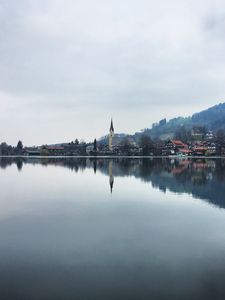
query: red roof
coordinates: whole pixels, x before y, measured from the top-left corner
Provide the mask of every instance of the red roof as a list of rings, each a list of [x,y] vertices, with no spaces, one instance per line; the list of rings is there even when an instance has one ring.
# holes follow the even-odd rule
[[[202,163],[198,162],[193,164],[194,168],[206,168],[207,167],[207,163]]]
[[[171,172],[174,174],[178,174],[183,172],[183,171],[187,169],[187,167],[186,166],[183,166],[179,167],[173,168]]]
[[[49,150],[64,150],[64,147],[60,146],[47,146],[46,149]]]
[[[192,151],[188,149],[179,149],[179,152],[186,153],[192,153]]]
[[[182,142],[183,141],[177,140],[171,140],[172,143],[177,146],[185,146],[183,147],[188,146]]]
[[[206,151],[208,149],[205,147],[196,147],[195,146],[194,151]]]

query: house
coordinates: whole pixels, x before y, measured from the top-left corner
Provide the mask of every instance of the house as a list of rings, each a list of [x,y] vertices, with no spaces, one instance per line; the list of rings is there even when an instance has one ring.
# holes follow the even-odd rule
[[[210,141],[206,141],[205,143],[204,141],[204,147],[208,148],[206,149],[208,150],[204,153],[208,156],[215,155],[217,151],[217,146],[215,142]]]
[[[207,147],[205,146],[197,145],[193,147],[193,155],[198,156],[205,156],[207,149]]]
[[[162,149],[162,155],[176,155],[183,152],[183,153],[187,154],[191,152],[188,148],[188,145],[179,140],[175,140],[171,139],[166,142],[165,143]]]
[[[40,154],[41,154],[39,149],[30,148],[26,148],[26,150],[25,148],[23,154],[29,156],[40,156]]]
[[[214,136],[213,131],[207,131],[205,136],[206,140],[210,140],[214,138]]]
[[[43,146],[42,148],[42,152],[44,152],[44,154],[49,155],[64,155],[64,147],[62,146]]]
[[[87,144],[86,151],[87,155],[91,155],[91,154],[94,150],[94,145],[92,144],[88,145]]]
[[[192,131],[191,135],[191,139],[194,141],[202,141],[203,139],[204,134],[203,134],[202,130],[198,128],[194,128]]]
[[[185,156],[189,156],[192,155],[192,150],[191,150],[187,148],[180,148],[179,150],[178,148],[177,155]]]

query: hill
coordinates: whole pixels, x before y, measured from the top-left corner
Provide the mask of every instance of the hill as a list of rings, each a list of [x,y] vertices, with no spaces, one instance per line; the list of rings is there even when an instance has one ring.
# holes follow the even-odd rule
[[[196,113],[189,117],[177,117],[172,119],[168,121],[164,118],[157,123],[152,124],[152,128],[146,129],[139,132],[135,133],[135,138],[137,139],[143,134],[150,135],[153,139],[158,138],[164,140],[174,136],[179,129],[184,128],[187,130],[192,130],[193,128],[200,127],[204,128],[204,130],[211,130],[215,132],[221,129],[225,129],[225,103],[221,103],[200,112]]]

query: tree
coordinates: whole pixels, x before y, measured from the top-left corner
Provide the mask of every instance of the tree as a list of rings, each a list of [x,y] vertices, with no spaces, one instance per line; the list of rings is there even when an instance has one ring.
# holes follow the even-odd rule
[[[79,143],[79,141],[76,137],[75,142],[75,144],[78,145]]]
[[[186,129],[185,126],[182,126],[178,128],[175,133],[175,138],[184,142],[186,142],[191,139],[191,131]]]
[[[119,145],[120,145],[120,148],[123,153],[123,154],[130,155],[130,153],[132,146],[130,141],[129,138],[125,137],[127,138],[125,138],[121,141]]]
[[[166,118],[163,119],[159,121],[159,125],[160,127],[166,124],[167,120],[166,122]]]
[[[16,148],[17,148],[18,152],[19,151],[23,150],[23,146],[22,141],[19,140]]]
[[[207,130],[206,126],[200,125],[196,126],[194,126],[193,129],[194,132],[204,135],[206,134]]]
[[[223,129],[218,129],[216,133],[216,137],[217,147],[218,155],[220,155],[224,152],[225,146],[225,130]]]
[[[97,150],[97,141],[95,137],[93,145],[93,151],[96,152]]]
[[[224,141],[225,139],[225,130],[223,129],[218,129],[216,133],[216,138],[221,141]]]
[[[147,135],[142,135],[140,139],[139,145],[142,149],[142,153],[144,156],[149,155],[154,152],[154,144],[151,138]]]
[[[1,142],[0,149],[1,155],[7,155],[7,150],[8,146],[4,141],[2,144]]]

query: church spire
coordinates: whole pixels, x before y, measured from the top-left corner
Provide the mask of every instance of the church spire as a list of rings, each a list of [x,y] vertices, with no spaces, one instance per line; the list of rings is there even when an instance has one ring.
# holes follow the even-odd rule
[[[109,131],[109,150],[112,151],[113,149],[113,142],[114,132],[113,121],[111,117],[111,123]]]
[[[114,132],[113,121],[111,117],[111,120],[110,131]]]

